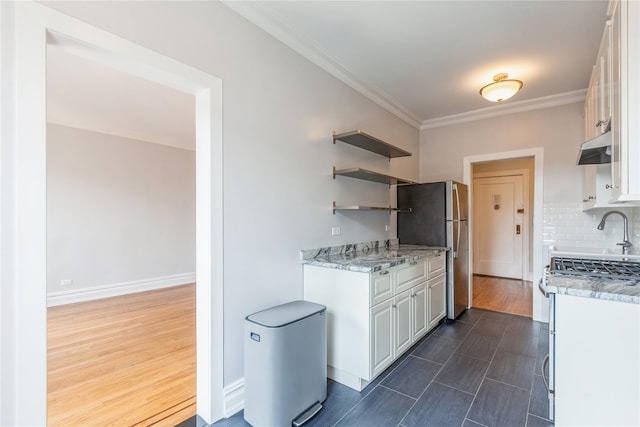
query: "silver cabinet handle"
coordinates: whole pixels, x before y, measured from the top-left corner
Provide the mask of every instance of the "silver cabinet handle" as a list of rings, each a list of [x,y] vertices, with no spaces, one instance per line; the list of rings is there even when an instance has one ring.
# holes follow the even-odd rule
[[[410,262],[410,264],[411,266],[416,265],[419,263],[416,261],[412,261],[414,262]]]
[[[389,271],[387,270],[383,270],[385,271],[380,271],[379,275],[380,274],[381,275],[385,275],[389,274]]]
[[[397,308],[396,304],[392,304],[392,308],[396,309]]]

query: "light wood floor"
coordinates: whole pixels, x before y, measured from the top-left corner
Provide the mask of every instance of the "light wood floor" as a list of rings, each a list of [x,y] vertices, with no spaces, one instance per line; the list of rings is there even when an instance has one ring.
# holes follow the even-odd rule
[[[173,426],[195,414],[196,391],[195,284],[170,288],[93,301],[48,308],[48,426]]]
[[[482,308],[490,310],[532,317],[533,308],[532,307],[532,282],[511,279],[477,275],[473,275],[473,307]]]

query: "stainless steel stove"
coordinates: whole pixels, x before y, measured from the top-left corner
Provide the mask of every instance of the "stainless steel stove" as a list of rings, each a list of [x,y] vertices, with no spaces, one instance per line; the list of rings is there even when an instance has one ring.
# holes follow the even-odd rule
[[[640,263],[624,260],[578,258],[562,257],[552,257],[550,264],[550,274],[576,275],[612,279],[635,280],[640,280]]]

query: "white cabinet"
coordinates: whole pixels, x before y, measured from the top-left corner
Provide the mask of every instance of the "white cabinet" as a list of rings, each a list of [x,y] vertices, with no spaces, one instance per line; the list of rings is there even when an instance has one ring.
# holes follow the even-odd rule
[[[412,302],[413,300],[411,290],[407,290],[394,296],[394,302],[392,306],[394,310],[394,355],[400,355],[410,347],[413,340],[413,336],[412,332],[414,328],[412,320],[413,320],[412,311],[413,311]]]
[[[442,274],[434,279],[430,279],[427,283],[428,290],[429,312],[428,329],[430,329],[437,324],[440,320],[446,316],[446,274]]]
[[[606,22],[604,31],[601,41],[596,62],[593,68],[585,101],[584,113],[585,117],[585,140],[589,140],[598,136],[607,131],[612,115],[611,107],[612,103],[613,76],[612,69],[612,20]]]
[[[411,288],[416,285],[423,282],[427,279],[427,259],[423,259],[421,260],[412,262],[408,264],[403,264],[397,267],[395,271],[396,277],[396,282],[395,293],[399,293]]]
[[[375,376],[384,370],[394,360],[394,344],[392,341],[392,330],[394,311],[392,304],[392,299],[371,308],[371,337],[372,341],[371,350],[371,359],[372,375]]]
[[[412,297],[412,308],[413,318],[412,322],[413,326],[413,340],[414,342],[418,340],[437,323],[429,324],[428,319],[429,317],[428,296],[426,283],[414,287]]]
[[[393,291],[391,279],[391,275],[388,270],[383,270],[371,274],[371,307],[379,303],[388,299],[393,295]]]
[[[429,305],[428,310],[428,320],[427,329],[433,328],[442,319],[446,316],[446,253],[442,252],[437,255],[428,259],[428,275],[429,279],[426,285],[428,295],[427,300]]]
[[[611,195],[611,191],[613,183],[611,173],[611,166],[608,164],[600,165],[587,165],[581,166],[585,169],[583,171],[585,183],[584,187],[585,195],[583,201],[582,209],[587,210],[595,208],[610,207],[620,207],[620,204],[610,203]],[[633,202],[627,206],[638,205],[637,203]]]
[[[364,387],[438,323],[444,316],[444,285],[430,292],[431,274],[435,275],[432,283],[445,280],[444,251],[426,258],[373,273],[367,273],[309,265],[304,265],[304,299],[325,305],[327,309],[328,353],[328,377],[359,391]],[[436,302],[431,303],[428,296],[433,292]],[[429,309],[436,306],[437,314],[431,315]]]
[[[613,121],[612,126],[613,136],[611,170],[613,185],[611,193],[611,201],[617,202],[634,201],[640,200],[640,147],[640,85],[640,26],[640,1],[620,1],[611,3],[615,10],[613,16],[612,33],[612,63],[613,67],[612,80],[613,87],[612,108]]]
[[[559,426],[640,426],[640,331],[640,305],[636,304],[557,294],[555,298],[555,354],[555,424]]]
[[[636,119],[640,114],[640,23],[640,2],[623,0],[610,2],[608,14],[611,18],[606,24],[596,63],[593,70],[585,102],[585,140],[591,139],[611,128],[611,163],[600,167],[592,166],[585,166],[583,184],[583,209],[617,206],[624,202],[627,206],[637,206],[640,199],[640,170],[637,166],[640,162],[640,121]],[[608,178],[601,172],[602,167],[607,170]]]

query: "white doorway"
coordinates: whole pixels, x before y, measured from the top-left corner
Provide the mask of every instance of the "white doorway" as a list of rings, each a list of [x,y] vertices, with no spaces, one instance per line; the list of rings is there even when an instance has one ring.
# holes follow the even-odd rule
[[[15,128],[9,134],[14,135],[15,163],[15,224],[15,285],[12,312],[19,327],[8,340],[13,343],[13,372],[2,380],[6,390],[12,390],[12,418],[16,425],[46,425],[46,419],[46,174],[46,49],[49,42],[62,43],[93,60],[193,95],[196,99],[196,217],[197,239],[196,243],[197,317],[197,378],[198,414],[209,424],[223,416],[223,329],[222,166],[222,80],[39,4],[18,2],[14,4],[16,17],[14,31],[3,29],[3,35],[15,40],[15,74],[11,76],[10,83],[15,88],[16,112]]]
[[[473,184],[474,240],[474,250],[473,273],[477,274],[509,278],[521,280],[525,278],[523,257],[528,231],[527,210],[525,206],[524,175],[529,173],[525,170],[500,176],[493,176],[500,172],[474,174]]]
[[[516,159],[530,157],[534,158],[534,172],[531,178],[533,190],[533,203],[530,220],[531,226],[531,270],[532,281],[535,285],[541,278],[543,273],[542,250],[543,188],[543,176],[544,148],[533,148],[463,157],[463,180],[471,189],[471,195],[473,190],[473,164],[509,159]],[[532,289],[533,297],[533,319],[544,322],[548,315],[548,305],[543,295],[533,285]],[[473,226],[473,212],[470,212],[470,221],[472,228],[470,234],[471,238],[470,247],[473,252],[473,238],[474,233]],[[469,284],[469,300],[471,305],[473,298],[473,283]],[[469,270],[473,272],[471,264]],[[472,253],[470,259],[474,258]]]

